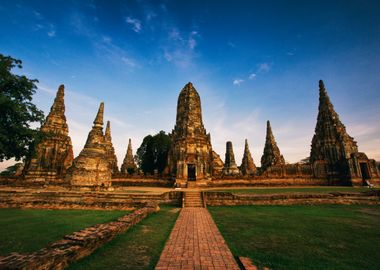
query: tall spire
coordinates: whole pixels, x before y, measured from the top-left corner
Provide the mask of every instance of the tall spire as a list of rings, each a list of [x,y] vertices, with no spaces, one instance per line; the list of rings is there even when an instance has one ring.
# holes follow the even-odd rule
[[[310,158],[311,162],[318,160],[326,160],[332,163],[339,161],[337,160],[348,158],[353,153],[358,152],[357,145],[353,138],[347,134],[346,129],[342,122],[340,121],[339,116],[334,109],[326,90],[323,81],[319,80],[319,101],[317,122],[315,130],[315,134],[312,140],[312,144]]]
[[[124,174],[132,174],[136,172],[137,168],[137,167],[135,163],[133,155],[131,139],[129,137],[129,141],[126,154],[121,167],[121,172]]]
[[[253,160],[252,156],[250,152],[247,139],[245,139],[245,145],[244,154],[242,159],[242,163],[240,169],[243,175],[255,175],[256,171],[256,167]]]
[[[281,154],[274,137],[269,119],[267,122],[267,129],[266,140],[263,154],[261,160],[261,168],[264,170],[271,166],[284,165],[285,161],[282,155]]]
[[[104,107],[104,102],[101,102],[99,107],[98,112],[95,119],[93,123],[94,124],[94,128],[96,126],[100,126],[103,127],[103,123]]]
[[[86,143],[79,156],[75,158],[73,164],[68,170],[66,178],[72,185],[81,186],[111,186],[111,179],[112,171],[109,160],[109,144],[106,143],[104,134],[103,133],[103,121],[104,105],[103,101],[100,105],[97,115],[94,121],[94,125],[88,135]]]
[[[232,143],[233,142],[229,141],[226,144],[226,150],[224,166],[223,170],[223,174],[226,175],[237,175],[240,173],[238,168],[236,164],[233,149]]]
[[[104,138],[105,138],[105,142],[107,154],[107,158],[109,161],[109,165],[111,169],[113,174],[117,173],[118,172],[117,159],[115,152],[115,150],[113,146],[111,134],[110,121],[107,121],[107,123]]]
[[[71,166],[73,159],[73,152],[71,140],[69,133],[65,115],[64,92],[64,85],[60,85],[53,103],[44,123],[41,127],[40,132],[45,135],[36,147],[35,154],[32,159],[27,161],[25,168],[25,179],[39,179],[47,183],[50,181],[62,180],[66,173],[66,170]]]
[[[107,121],[107,123],[105,133],[105,137],[106,141],[111,141],[111,132],[110,125],[110,121]]]

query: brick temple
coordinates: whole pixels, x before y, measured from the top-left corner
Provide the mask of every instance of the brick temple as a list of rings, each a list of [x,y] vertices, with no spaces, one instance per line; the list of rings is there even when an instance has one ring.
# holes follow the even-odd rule
[[[232,141],[227,142],[224,162],[212,148],[211,137],[206,131],[202,119],[201,97],[191,82],[187,83],[180,92],[178,99],[176,121],[174,128],[169,135],[172,142],[168,157],[166,175],[159,176],[180,187],[235,185],[296,185],[368,185],[380,183],[380,174],[375,160],[369,159],[365,153],[359,152],[357,142],[349,135],[334,108],[323,82],[319,80],[319,106],[315,133],[312,139],[309,162],[287,164],[275,139],[271,124],[267,120],[266,139],[260,167],[256,166],[251,155],[247,139],[245,143],[244,155],[240,167],[235,160]],[[139,185],[136,179],[148,177],[137,173],[139,169],[135,164],[130,140],[120,173],[117,164],[117,160],[112,142],[110,122],[107,122],[106,129],[103,133],[103,121],[104,103],[101,104],[83,150],[73,159],[71,140],[68,134],[68,126],[66,122],[64,100],[64,85],[59,88],[50,112],[41,128],[42,139],[37,145],[33,158],[27,161],[23,173],[23,181],[47,184],[56,184],[63,183],[70,186],[87,187],[108,187],[128,182],[129,177],[135,179],[132,185]],[[149,184],[156,185],[154,178]]]

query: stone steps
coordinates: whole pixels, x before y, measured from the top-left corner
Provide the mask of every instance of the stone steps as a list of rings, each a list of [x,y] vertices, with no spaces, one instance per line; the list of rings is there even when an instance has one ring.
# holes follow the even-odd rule
[[[203,202],[203,200],[201,192],[196,191],[193,191],[189,192],[184,192],[184,207],[204,207]]]

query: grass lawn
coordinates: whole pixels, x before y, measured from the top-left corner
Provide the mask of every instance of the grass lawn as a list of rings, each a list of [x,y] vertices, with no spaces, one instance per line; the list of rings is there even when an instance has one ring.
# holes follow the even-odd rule
[[[365,187],[333,187],[313,187],[291,188],[259,188],[253,189],[255,188],[249,189],[228,189],[212,190],[208,191],[228,192],[242,194],[272,194],[295,193],[318,193],[345,192],[359,192],[368,191],[369,189]]]
[[[23,209],[0,209],[0,255],[4,255],[13,252],[25,253],[35,251],[40,249],[52,242],[59,240],[65,235],[99,223],[103,223],[111,221],[128,213],[128,211],[107,211],[85,210],[57,210]]]
[[[322,205],[324,206],[256,206],[212,207],[208,208],[234,255],[250,257],[257,264],[275,269],[379,269],[380,257],[380,206]]]
[[[154,269],[155,266],[161,254],[163,248],[179,213],[179,208],[167,206],[161,206],[161,210],[157,213],[153,213],[130,230],[122,234],[118,235],[115,239],[101,247],[89,256],[69,266],[69,270],[78,269],[110,269],[114,270],[123,269],[131,269],[135,270],[146,269]]]

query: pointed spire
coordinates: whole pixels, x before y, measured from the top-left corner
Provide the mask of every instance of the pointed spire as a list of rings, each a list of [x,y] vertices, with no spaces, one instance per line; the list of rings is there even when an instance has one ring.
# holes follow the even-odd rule
[[[253,160],[252,156],[250,152],[247,139],[245,139],[245,145],[244,154],[242,160],[241,168],[240,168],[243,175],[255,175],[256,171],[256,167]]]
[[[103,127],[103,123],[104,107],[104,102],[101,102],[99,107],[97,115],[93,123],[94,125],[94,127]]]
[[[281,154],[274,137],[269,119],[267,122],[267,129],[266,140],[263,154],[261,160],[261,166],[263,170],[271,166],[274,166],[281,165],[285,164],[285,160]]]
[[[330,100],[322,80],[319,80],[319,101],[317,123],[315,129],[315,133],[313,137],[310,157],[310,161],[313,162],[317,160],[325,160],[332,164],[340,159],[344,159],[352,154],[357,152],[357,144],[352,137],[347,134],[346,129],[342,122],[340,121],[339,116],[336,112],[333,105]],[[344,148],[340,146],[344,144]]]
[[[126,154],[121,167],[121,172],[125,174],[133,174],[137,172],[137,167],[135,163],[133,155],[131,139],[129,137],[129,140]]]
[[[64,86],[63,84],[59,86],[54,102],[51,108],[51,112],[53,111],[62,115],[64,114]]]
[[[106,141],[111,141],[111,132],[110,125],[110,121],[107,121],[107,123],[105,133],[105,137]]]

